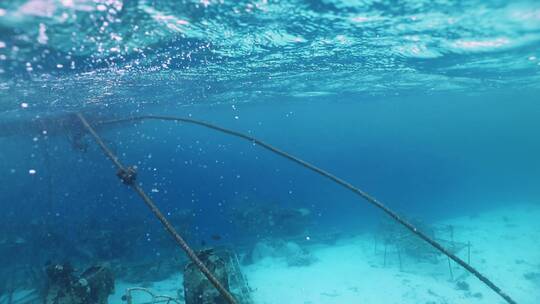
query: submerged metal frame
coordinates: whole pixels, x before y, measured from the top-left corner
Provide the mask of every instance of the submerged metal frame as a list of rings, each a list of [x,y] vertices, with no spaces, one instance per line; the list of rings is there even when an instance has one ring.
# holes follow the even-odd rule
[[[128,288],[126,289],[125,300],[127,304],[156,304],[163,303],[168,304],[172,303],[181,304],[183,303],[179,301],[179,299],[164,295],[157,295],[150,290],[146,288],[140,287],[131,287],[133,288]],[[134,291],[140,291],[144,292],[148,294],[152,297],[152,301],[148,302],[140,303],[134,303],[132,293]]]

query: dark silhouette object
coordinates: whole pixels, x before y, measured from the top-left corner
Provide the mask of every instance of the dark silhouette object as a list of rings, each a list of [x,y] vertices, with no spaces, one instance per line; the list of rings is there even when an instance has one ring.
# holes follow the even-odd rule
[[[227,302],[213,286],[207,278],[200,272],[195,264],[192,262],[187,264],[184,270],[184,288],[185,304],[226,304]],[[225,288],[229,289],[228,275],[225,261],[220,257],[214,253],[213,249],[208,249],[197,252],[197,256],[214,275]]]
[[[76,276],[73,267],[68,263],[62,264],[47,264],[45,271],[48,280],[44,295],[44,304],[108,304],[108,296],[114,292],[114,278],[112,272],[106,266],[93,266],[84,271],[80,276]]]

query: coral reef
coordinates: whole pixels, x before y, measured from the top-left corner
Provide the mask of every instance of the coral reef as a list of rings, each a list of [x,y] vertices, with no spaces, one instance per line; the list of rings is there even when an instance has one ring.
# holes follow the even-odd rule
[[[316,258],[307,250],[294,242],[288,242],[281,240],[268,240],[257,242],[250,253],[244,258],[244,263],[255,263],[268,257],[284,259],[288,266],[308,266],[315,262]]]
[[[291,208],[279,206],[278,204],[264,203],[256,203],[250,202],[241,204],[232,210],[232,223],[244,233],[256,237],[264,236],[265,237],[271,237],[294,236],[299,235],[305,232],[311,222],[311,212],[305,208]]]

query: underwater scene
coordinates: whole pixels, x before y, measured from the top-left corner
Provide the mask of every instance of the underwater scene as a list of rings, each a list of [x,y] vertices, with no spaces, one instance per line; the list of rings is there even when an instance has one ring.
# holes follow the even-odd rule
[[[540,304],[540,1],[348,0],[5,0],[0,1],[0,304],[394,304]]]

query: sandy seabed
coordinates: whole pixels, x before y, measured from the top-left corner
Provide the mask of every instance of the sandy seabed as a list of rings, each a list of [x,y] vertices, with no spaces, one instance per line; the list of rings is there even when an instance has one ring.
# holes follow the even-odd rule
[[[388,253],[388,265],[384,266],[381,250],[374,250],[374,238],[371,233],[353,238],[340,240],[335,246],[316,248],[313,252],[318,261],[309,267],[287,267],[283,261],[268,259],[244,269],[251,286],[255,289],[253,296],[256,304],[294,303],[309,304],[331,304],[406,303],[439,304],[480,303],[490,304],[507,303],[477,279],[453,262],[451,274],[447,258],[439,258],[437,263],[421,262],[403,256],[401,268],[396,253]],[[510,295],[519,303],[540,304],[540,206],[522,205],[522,206],[496,210],[472,217],[463,217],[451,219],[437,224],[455,226],[454,239],[471,243],[471,265],[489,278]],[[459,252],[460,257],[467,261],[466,249]]]
[[[308,266],[289,267],[284,259],[266,258],[243,269],[252,289],[254,302],[258,304],[296,303],[301,304],[332,304],[409,303],[436,304],[483,303],[488,304],[505,303],[499,296],[485,286],[475,277],[467,273],[453,262],[451,275],[447,259],[440,257],[437,263],[417,260],[403,256],[401,268],[396,253],[389,250],[385,267],[380,246],[376,251],[374,234],[365,234],[355,237],[338,240],[333,246],[314,245],[309,248],[317,261]],[[454,238],[462,242],[471,242],[471,264],[497,284],[519,303],[540,304],[540,206],[523,204],[494,210],[477,215],[450,219],[436,224],[455,226]],[[149,288],[161,294],[176,295],[183,279],[178,275],[164,281],[155,283]],[[128,285],[118,281],[115,295],[111,296],[110,304],[123,303],[120,299]],[[460,257],[467,259],[466,249],[459,252]]]
[[[375,236],[367,233],[358,236],[339,239],[334,245],[317,245],[315,241],[309,248],[316,261],[308,266],[289,267],[283,258],[266,258],[242,268],[253,291],[252,295],[255,304],[377,304],[381,303],[390,304],[454,304],[467,303],[490,304],[505,303],[500,297],[471,275],[452,262],[450,271],[447,258],[440,257],[437,262],[419,261],[402,255],[401,268],[396,252],[388,251],[385,266],[381,248],[375,249]],[[484,274],[520,304],[540,304],[540,206],[528,204],[514,205],[510,207],[497,209],[477,215],[450,219],[436,224],[455,226],[454,239],[471,244],[471,264]],[[177,296],[182,284],[182,277],[180,273],[165,280],[145,286],[157,294]],[[127,303],[121,299],[126,289],[134,286],[118,280],[115,293],[109,299],[110,304]],[[134,293],[133,304],[148,302],[151,298],[141,293]],[[458,255],[466,260],[466,250],[461,250]],[[17,293],[13,299],[16,304]]]

